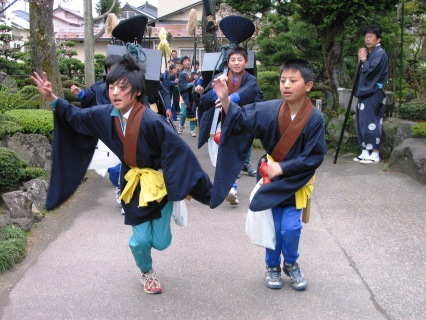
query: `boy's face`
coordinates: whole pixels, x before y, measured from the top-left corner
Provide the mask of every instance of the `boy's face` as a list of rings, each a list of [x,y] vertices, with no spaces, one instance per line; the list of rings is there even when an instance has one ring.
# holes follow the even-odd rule
[[[287,69],[282,71],[280,78],[280,91],[283,97],[289,104],[301,102],[305,99],[306,95],[311,89],[313,85],[313,81],[305,82],[299,70]]]
[[[186,59],[182,61],[183,67],[185,69],[189,69],[191,66],[191,61],[188,59]]]
[[[175,67],[176,71],[176,72],[180,72],[182,69],[182,64],[178,64],[180,63],[176,64],[175,65],[176,69]]]
[[[115,108],[119,110],[122,115],[129,111],[131,107],[135,105],[137,97],[142,93],[138,92],[133,96],[131,96],[131,91],[132,87],[129,84],[122,80],[119,80],[109,85],[109,97],[111,102]]]
[[[229,58],[228,62],[228,66],[234,75],[240,75],[244,73],[245,69],[247,66],[247,62],[242,54],[232,54]]]

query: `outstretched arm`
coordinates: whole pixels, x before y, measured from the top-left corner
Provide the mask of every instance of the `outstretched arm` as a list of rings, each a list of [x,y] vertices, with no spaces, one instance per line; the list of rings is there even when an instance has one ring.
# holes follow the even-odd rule
[[[35,71],[31,77],[32,80],[36,85],[40,94],[41,95],[47,99],[48,101],[52,102],[56,101],[57,97],[53,92],[52,84],[48,81],[47,76],[47,75],[44,71],[41,78],[39,74],[37,73]]]

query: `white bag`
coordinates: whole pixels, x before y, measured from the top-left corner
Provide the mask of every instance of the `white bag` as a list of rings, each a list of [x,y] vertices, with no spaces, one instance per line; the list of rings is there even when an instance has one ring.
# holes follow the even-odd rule
[[[269,249],[274,250],[276,245],[276,239],[274,222],[271,209],[267,209],[262,211],[252,211],[249,209],[247,213],[246,221],[245,230],[252,244],[264,247]],[[250,196],[250,203],[255,193],[259,189],[262,180],[259,181],[254,188]]]
[[[220,124],[217,124],[218,118],[220,113],[220,109],[216,108],[214,112],[214,115],[212,124],[210,132],[210,137],[208,140],[208,150],[211,163],[215,168],[216,166],[218,152],[219,147],[214,140],[214,136],[216,132],[220,131]]]
[[[173,204],[172,217],[175,223],[180,226],[186,226],[187,224],[187,209],[186,205],[185,200],[180,200],[182,201],[174,201]]]

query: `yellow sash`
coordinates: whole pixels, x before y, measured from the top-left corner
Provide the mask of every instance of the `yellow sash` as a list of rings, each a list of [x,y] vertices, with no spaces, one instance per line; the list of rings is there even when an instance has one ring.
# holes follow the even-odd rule
[[[124,201],[127,205],[131,201],[138,182],[140,183],[141,191],[139,197],[139,207],[147,206],[149,202],[155,201],[160,202],[167,194],[163,173],[149,168],[142,168],[133,167],[125,174],[125,179],[128,183],[126,185],[119,198],[119,199]]]

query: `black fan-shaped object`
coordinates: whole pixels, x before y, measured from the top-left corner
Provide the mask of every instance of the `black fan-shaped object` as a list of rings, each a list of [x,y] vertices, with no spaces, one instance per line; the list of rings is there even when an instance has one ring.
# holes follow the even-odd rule
[[[147,23],[148,23],[148,18],[142,15],[138,15],[125,20],[121,20],[117,26],[112,30],[112,36],[117,38],[125,43],[129,42],[134,43],[136,40],[137,44],[141,44]]]
[[[255,27],[252,21],[244,17],[238,16],[227,16],[220,21],[219,26],[221,30],[228,40],[233,44],[237,45],[251,37],[255,31]]]

